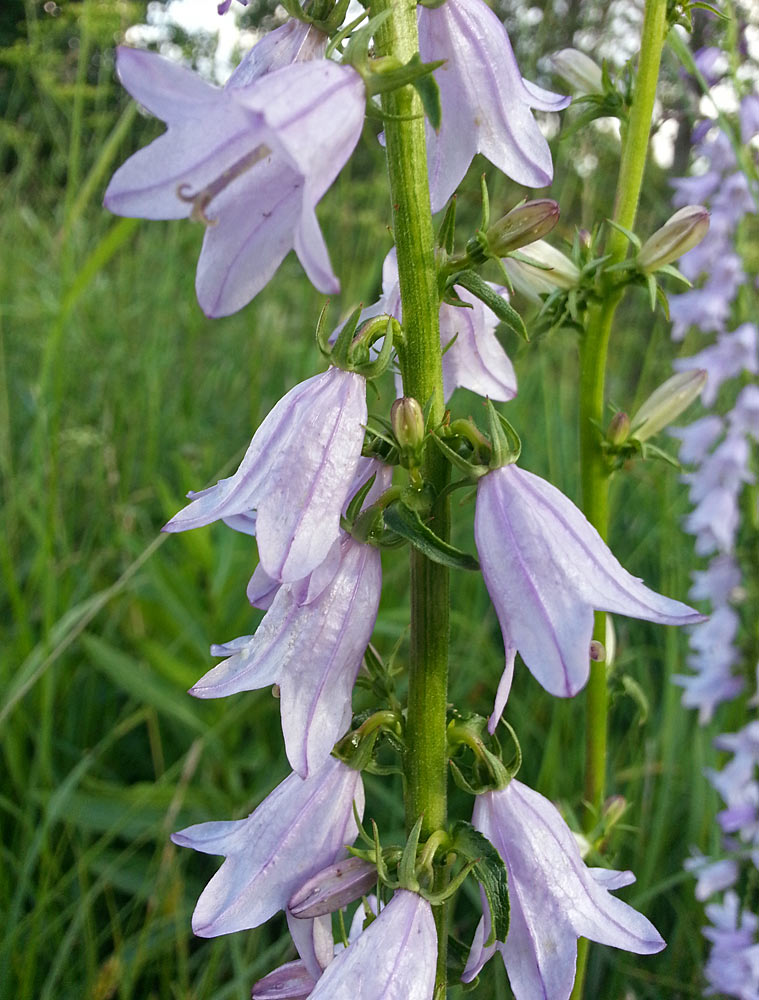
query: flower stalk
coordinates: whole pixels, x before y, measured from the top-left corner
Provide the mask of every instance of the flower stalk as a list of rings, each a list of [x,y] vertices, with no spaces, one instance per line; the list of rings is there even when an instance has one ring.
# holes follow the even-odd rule
[[[399,352],[404,394],[418,400],[424,406],[431,400],[430,418],[433,425],[440,423],[444,413],[442,358],[439,329],[439,304],[427,165],[425,126],[421,102],[413,88],[409,86],[383,95],[387,158],[405,337]],[[422,815],[422,838],[445,826],[447,815],[447,751],[446,728],[448,639],[449,629],[449,573],[447,567],[428,560],[414,548],[411,553],[411,626],[407,731],[407,754],[405,763],[407,827],[411,828]],[[376,34],[377,56],[393,56],[405,64],[418,50],[417,12],[415,0],[378,0],[372,13],[391,12]],[[441,495],[447,483],[447,462],[438,450],[429,446],[424,452],[423,475],[439,496],[433,511],[435,533],[445,540],[449,533],[448,499]],[[444,906],[433,908],[439,938],[435,998],[446,996],[446,934]]]
[[[580,351],[580,392],[579,415],[582,500],[583,511],[605,541],[608,537],[609,517],[609,475],[596,428],[603,422],[605,399],[605,378],[609,341],[615,314],[623,292],[611,285],[600,305],[591,310]],[[624,134],[613,216],[614,222],[629,230],[633,230],[644,174],[661,58],[667,31],[667,0],[646,0],[637,77],[628,126]],[[605,792],[608,725],[608,693],[605,661],[591,662],[586,705],[586,762],[585,799],[588,805],[584,819],[586,831],[592,829],[599,815]],[[622,231],[613,227],[608,240],[609,267],[621,262],[627,253],[627,241]],[[583,992],[587,941],[582,939],[578,953],[577,974],[572,999],[579,1000]],[[606,631],[605,613],[597,611],[594,632],[596,641],[604,642]]]

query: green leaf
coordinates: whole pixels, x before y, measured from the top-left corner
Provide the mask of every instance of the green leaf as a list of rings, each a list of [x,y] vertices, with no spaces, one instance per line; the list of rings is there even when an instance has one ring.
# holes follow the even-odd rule
[[[472,570],[479,570],[479,563],[473,556],[458,549],[441,539],[426,525],[421,520],[418,514],[399,502],[388,507],[383,514],[386,526],[408,541],[431,561],[451,567]]]
[[[509,902],[507,869],[497,850],[487,838],[466,821],[458,821],[452,829],[453,849],[466,860],[475,862],[473,872],[484,890],[491,913],[491,935],[485,946],[492,944],[494,940],[505,942],[509,926]]]
[[[526,341],[529,341],[529,336],[523,320],[517,311],[483,279],[473,271],[466,271],[455,274],[449,283],[459,285],[467,289],[489,307],[502,322]]]
[[[351,525],[359,513],[368,494],[373,485],[376,478],[376,472],[363,484],[350,501],[346,510],[346,519]]]

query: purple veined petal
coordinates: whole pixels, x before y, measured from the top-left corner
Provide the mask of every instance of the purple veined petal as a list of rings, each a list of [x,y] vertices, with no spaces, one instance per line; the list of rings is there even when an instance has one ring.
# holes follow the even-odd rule
[[[495,334],[498,319],[487,306],[465,289],[457,288],[458,295],[472,308],[465,308],[442,304],[440,311],[440,323],[441,341],[443,347],[456,337],[452,345],[443,356],[444,395],[447,400],[457,387],[462,387],[496,401],[507,401],[513,399],[517,391],[517,382],[513,366]]]
[[[522,78],[522,84],[528,98],[530,106],[534,109],[550,112],[558,112],[566,109],[571,101],[571,98],[565,95],[560,95],[539,86],[532,82]]]
[[[272,792],[247,819],[197,824],[172,835],[173,842],[205,853],[225,855],[226,860],[200,896],[193,915],[193,932],[200,937],[212,937],[258,926],[284,907],[296,888],[318,871],[345,855],[345,846],[353,842],[357,832],[353,811],[354,804],[359,817],[363,814],[364,796],[360,774],[330,756],[321,769],[304,781],[293,773]]]
[[[119,45],[116,53],[117,77],[129,94],[152,114],[169,124],[181,121],[188,117],[197,117],[204,105],[212,109],[219,101],[220,89],[205,81],[195,73],[173,60],[160,56],[156,53]]]
[[[623,569],[579,510],[553,486],[534,475],[511,465],[493,471],[479,481],[475,522],[475,537],[487,587],[497,612],[507,650],[516,648],[535,677],[552,694],[571,697],[584,685],[589,672],[588,652],[592,634],[594,608],[667,624],[689,624],[704,620],[694,609],[653,592]]]
[[[246,595],[249,602],[252,606],[267,611],[271,606],[281,584],[267,575],[260,563],[254,571],[246,589]]]
[[[609,894],[608,889],[630,883],[629,872],[603,872],[585,867],[575,838],[551,802],[514,779],[505,789],[477,797],[472,822],[496,846],[509,871],[510,925],[506,942],[498,943],[516,1000],[530,1000],[538,996],[554,1000],[568,1000],[574,979],[577,937],[582,937],[640,954],[653,954],[665,944],[648,920],[629,906]]]
[[[315,986],[315,982],[302,960],[297,960],[283,965],[273,971],[254,984],[251,995],[251,1000],[306,1000]]]
[[[288,902],[288,912],[295,919],[308,919],[329,914],[348,905],[369,892],[377,883],[377,869],[374,863],[367,861],[362,858],[353,856],[332,865],[317,874],[302,885]]]
[[[464,971],[461,978],[464,983],[469,983],[478,975],[484,966],[496,952],[498,943],[494,942],[486,947],[485,943],[491,934],[491,924],[490,911],[484,891],[480,888],[481,907],[483,915],[477,925]]]
[[[255,537],[256,533],[256,518],[255,511],[248,511],[250,512],[236,514],[223,518],[224,523],[235,531]],[[195,498],[201,494],[193,493],[190,498]]]
[[[214,650],[230,650],[232,655],[205,675],[189,692],[199,698],[223,697],[237,692],[257,689],[279,683],[282,724],[288,758],[294,770],[304,777],[320,766],[344,731],[345,719],[349,717],[353,686],[376,620],[381,588],[380,551],[345,536],[340,544],[340,563],[330,582],[310,604],[297,603],[298,584],[281,586],[255,635]]]
[[[308,278],[317,290],[330,295],[340,293],[340,284],[332,269],[326,244],[314,210],[315,200],[311,203],[303,205],[300,220],[294,232],[294,250]]]
[[[264,75],[297,62],[323,58],[327,40],[326,36],[314,26],[292,18],[284,24],[266,34],[249,50],[226,82],[226,88],[248,86]]]
[[[594,867],[588,867],[588,872],[597,883],[606,890],[614,890],[625,887],[632,884],[636,881],[636,877],[632,871],[626,870],[617,870]]]
[[[198,527],[228,516],[257,509],[256,528],[260,560],[267,576],[286,583],[304,578],[324,560],[339,533],[340,516],[360,457],[366,419],[365,380],[361,376],[333,368],[298,385],[277,403],[258,429],[236,473],[201,494],[164,526],[165,531],[179,531]]]
[[[507,702],[513,680],[516,651],[507,632],[502,629],[505,651],[505,665],[497,689],[493,710],[488,720],[488,730],[491,735],[494,733],[501,718]]]
[[[374,922],[346,949],[338,954],[321,976],[309,1000],[432,1000],[437,956],[437,936],[430,904],[416,893],[398,889]]]
[[[505,28],[483,0],[450,0],[438,9],[419,9],[420,53],[424,61],[446,59],[446,64],[434,73],[440,89],[442,109],[442,123],[438,135],[427,129],[430,166],[430,183],[433,211],[439,210],[454,191],[476,152],[481,152],[497,167],[517,182],[532,187],[542,187],[550,182],[553,172],[549,147],[529,109],[536,107],[559,110],[569,103],[568,99],[523,82]]]
[[[318,980],[322,973],[332,959],[334,950],[331,916],[320,916],[314,919],[299,919],[293,916],[288,907],[285,912],[289,931],[299,955],[313,981]]]

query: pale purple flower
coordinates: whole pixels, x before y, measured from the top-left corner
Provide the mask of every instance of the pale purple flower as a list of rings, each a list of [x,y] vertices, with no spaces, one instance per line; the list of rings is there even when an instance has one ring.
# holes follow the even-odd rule
[[[704,620],[693,608],[654,592],[622,568],[594,528],[575,505],[550,483],[512,464],[490,472],[479,480],[475,520],[475,537],[485,581],[500,622],[506,653],[506,665],[490,727],[495,727],[508,695],[515,654],[518,650],[529,669],[546,690],[558,696],[573,696],[587,682],[594,608],[665,624],[687,624]]]
[[[367,415],[364,377],[335,367],[296,386],[274,406],[258,429],[235,475],[204,491],[190,495],[192,502],[171,519],[163,529],[174,533],[247,513],[254,508],[257,512],[255,525],[260,561],[267,576],[280,582],[294,582],[310,574],[326,557],[338,536],[341,511],[350,493],[362,446]]]
[[[283,68],[297,62],[303,62],[324,57],[327,39],[325,35],[313,26],[292,18],[279,27],[267,33],[248,51],[227,81],[226,88],[247,86],[266,74]]]
[[[553,169],[549,147],[532,114],[532,109],[559,111],[568,106],[569,98],[550,92],[522,79],[505,27],[483,0],[450,0],[436,9],[419,6],[418,13],[420,55],[424,62],[447,60],[434,74],[440,90],[442,117],[439,133],[427,128],[430,189],[433,212],[441,209],[464,176],[474,155],[480,151],[500,170],[523,186],[539,188],[551,183]]]
[[[463,979],[470,982],[496,950],[501,952],[515,1000],[568,1000],[575,976],[577,939],[581,937],[639,954],[653,954],[666,945],[649,920],[608,892],[634,882],[632,873],[590,868],[583,863],[576,838],[551,802],[514,778],[506,788],[477,796],[472,822],[496,847],[508,870],[510,922],[506,940],[485,948],[490,931],[489,911],[486,905],[471,950]]]
[[[496,401],[509,401],[516,395],[517,385],[513,366],[495,334],[499,320],[487,306],[465,289],[456,286],[456,292],[465,303],[465,308],[442,303],[439,313],[441,347],[445,350],[442,360],[445,399],[449,398],[457,387],[465,388]],[[361,321],[384,314],[391,315],[402,323],[402,312],[396,251],[393,247],[384,259],[382,275],[382,294],[379,300],[361,312]]]
[[[304,780],[294,773],[280,783],[247,819],[196,824],[172,835],[174,843],[208,854],[224,855],[226,860],[200,896],[193,915],[193,931],[197,936],[210,937],[259,926],[284,907],[297,888],[318,871],[344,856],[357,833],[353,803],[359,816],[363,815],[364,795],[360,774],[331,756],[321,769]]]
[[[725,489],[737,495],[741,492],[743,485],[754,481],[754,477],[750,471],[750,449],[748,439],[742,434],[730,431],[724,439],[702,462],[700,467],[696,472],[685,474],[681,480],[690,485],[689,496],[692,503],[698,503],[714,490]]]
[[[253,986],[250,1000],[307,1000],[315,984],[314,980],[301,959],[287,963],[271,972]]]
[[[680,461],[685,464],[700,463],[704,460],[709,450],[725,428],[723,422],[717,415],[709,414],[683,427],[672,427],[667,430],[668,434],[677,438],[681,441],[679,453]]]
[[[684,521],[685,528],[691,534],[696,536],[695,551],[697,555],[708,555],[715,551],[724,553],[732,550],[740,518],[738,498],[733,491],[724,487],[717,487],[707,494],[689,514]]]
[[[735,404],[728,417],[731,430],[738,434],[742,434],[752,437],[755,441],[759,441],[759,384],[748,384],[740,391]]]
[[[738,896],[733,890],[725,894],[724,902],[711,904],[706,907],[706,914],[712,925],[703,930],[704,935],[713,945],[704,970],[709,987],[705,994],[737,998],[737,1000],[759,1000],[759,920],[755,914],[741,905]]]
[[[714,557],[705,569],[693,571],[691,575],[693,583],[689,591],[689,598],[696,600],[710,600],[716,606],[727,604],[731,600],[741,583],[741,574],[740,569],[732,555],[726,554]]]
[[[199,698],[219,697],[279,684],[282,725],[288,759],[294,770],[303,777],[320,766],[350,722],[352,688],[375,624],[381,589],[380,550],[345,536],[334,543],[340,559],[332,577],[314,598],[309,593],[310,578],[281,586],[256,633],[210,648],[214,655],[228,657],[196,683],[189,692]]]
[[[743,144],[748,144],[759,132],[759,94],[754,93],[745,96],[741,102],[739,112],[739,116],[741,132],[741,140]]]
[[[399,888],[374,922],[329,964],[309,996],[309,1000],[432,1000],[437,956],[437,934],[430,903],[415,893]]]
[[[732,859],[713,860],[698,854],[685,860],[684,865],[685,870],[695,875],[697,879],[696,886],[694,893],[697,900],[704,902],[712,896],[729,888],[735,884],[738,878],[738,866],[736,861]]]
[[[239,87],[234,80],[222,90],[206,83],[189,70],[149,52],[120,48],[117,55],[120,81],[137,100],[167,124],[169,130],[118,168],[106,191],[105,205],[116,214],[156,219],[197,218],[207,223],[196,279],[199,304],[209,316],[223,316],[239,310],[265,286],[289,250],[294,248],[310,280],[322,292],[335,293],[338,288],[314,209],[352,152],[362,128],[366,93],[360,76],[351,68],[321,59],[298,63],[260,75],[260,66],[252,68],[253,82]]]

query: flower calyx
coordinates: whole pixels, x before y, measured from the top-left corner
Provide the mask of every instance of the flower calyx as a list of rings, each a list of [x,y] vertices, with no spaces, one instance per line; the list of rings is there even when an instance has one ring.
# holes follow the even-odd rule
[[[297,0],[282,0],[282,5],[289,16],[305,23],[310,24],[328,36],[333,36],[343,23],[351,0],[313,0],[306,12]]]
[[[371,713],[357,728],[347,733],[334,747],[333,755],[353,769],[359,771],[367,770],[372,773],[388,773],[388,769],[376,763],[377,742],[380,737],[385,737],[398,752],[403,753],[404,748],[403,733],[403,721],[400,713],[389,708]]]
[[[401,332],[400,324],[392,317],[384,314],[370,319],[359,327],[361,308],[355,309],[343,325],[333,343],[330,342],[326,319],[327,309],[325,304],[317,323],[316,338],[319,350],[332,366],[357,373],[369,380],[380,377],[387,369],[392,359],[394,339],[398,339]],[[382,343],[380,350],[372,352],[372,348],[381,339]]]
[[[489,791],[500,790],[506,787],[519,771],[522,761],[521,747],[514,731],[508,724],[504,723],[514,743],[515,749],[513,760],[507,765],[503,763],[501,743],[497,736],[488,734],[488,720],[476,713],[462,717],[454,717],[448,724],[447,733],[449,760],[455,783],[463,790],[473,795],[479,795]]]

